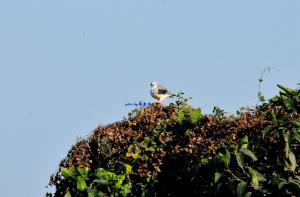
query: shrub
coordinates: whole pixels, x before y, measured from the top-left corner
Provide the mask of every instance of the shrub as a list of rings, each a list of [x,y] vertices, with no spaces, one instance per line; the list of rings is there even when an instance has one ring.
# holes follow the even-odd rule
[[[235,115],[228,115],[221,109],[216,107],[213,114],[201,115],[201,108],[193,108],[188,103],[188,99],[184,98],[182,93],[178,93],[176,102],[165,107],[158,104],[143,108],[133,110],[125,120],[102,127],[96,128],[87,139],[80,140],[71,148],[66,158],[61,161],[59,171],[50,177],[50,185],[55,186],[55,194],[48,193],[47,196],[87,196],[91,197],[98,196],[253,196],[300,196],[300,169],[299,165],[300,153],[300,90],[294,90],[278,85],[281,90],[278,95],[265,102],[253,109],[244,110]]]

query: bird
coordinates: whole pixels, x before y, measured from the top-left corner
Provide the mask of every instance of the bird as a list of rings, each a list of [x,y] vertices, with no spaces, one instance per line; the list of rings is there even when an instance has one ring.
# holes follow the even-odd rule
[[[163,100],[168,97],[172,98],[172,97],[176,95],[170,92],[163,86],[154,81],[150,83],[151,88],[150,93],[153,98],[155,98],[157,103],[159,103]]]

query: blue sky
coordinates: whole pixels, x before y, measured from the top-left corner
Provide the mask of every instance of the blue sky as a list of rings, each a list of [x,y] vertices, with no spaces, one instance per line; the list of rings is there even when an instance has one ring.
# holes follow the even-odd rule
[[[39,197],[44,195],[50,174],[56,171],[58,165],[77,138],[87,136],[93,128],[120,120],[133,108],[125,107],[126,102],[153,101],[149,93],[150,82],[155,80],[165,85],[173,92],[182,91],[193,98],[191,104],[202,108],[205,113],[210,113],[213,106],[217,105],[229,112],[234,112],[243,106],[254,106],[256,102],[259,75],[265,67],[270,66],[272,71],[266,74],[262,89],[265,96],[269,98],[279,92],[276,83],[295,88],[300,80],[300,1],[258,0],[247,1],[155,0],[94,0],[86,1],[54,0],[50,1],[32,0],[23,1],[11,0],[0,0],[0,120],[0,133],[1,177],[0,181],[1,195],[14,197],[21,196]]]

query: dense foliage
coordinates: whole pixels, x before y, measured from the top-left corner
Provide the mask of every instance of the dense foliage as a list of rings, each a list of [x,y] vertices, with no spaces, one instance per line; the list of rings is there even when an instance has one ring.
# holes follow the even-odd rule
[[[87,139],[81,139],[72,147],[67,156],[60,164],[58,172],[50,177],[50,185],[55,186],[55,193],[46,196],[78,197],[83,196],[93,197],[104,196],[245,196],[300,196],[300,90],[294,90],[278,85],[281,90],[279,94],[268,101],[253,109],[246,109],[235,115],[228,115],[222,110],[216,107],[211,115],[202,115],[200,109],[191,107],[181,93],[177,95],[177,102],[165,107],[158,104],[133,110],[125,120],[103,127],[96,128]]]

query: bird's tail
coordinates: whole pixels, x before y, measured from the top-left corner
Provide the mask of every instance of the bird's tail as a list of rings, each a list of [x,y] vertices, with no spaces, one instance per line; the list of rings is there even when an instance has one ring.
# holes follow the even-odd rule
[[[172,98],[177,95],[170,93],[168,93],[169,97]]]

